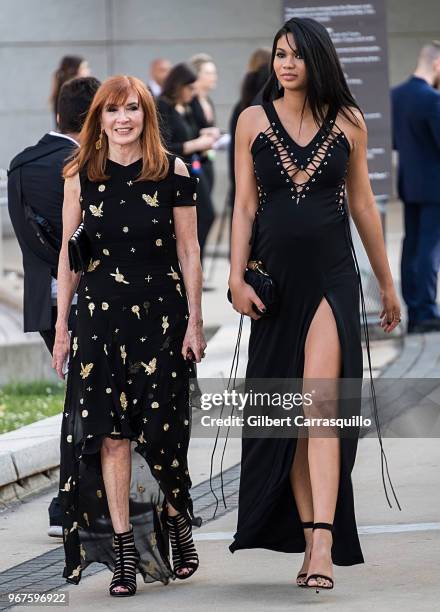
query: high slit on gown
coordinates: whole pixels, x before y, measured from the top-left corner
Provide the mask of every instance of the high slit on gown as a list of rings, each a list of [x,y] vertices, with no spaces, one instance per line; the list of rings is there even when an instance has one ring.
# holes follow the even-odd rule
[[[362,380],[363,370],[359,308],[359,280],[352,254],[347,229],[348,221],[345,200],[345,182],[350,150],[349,142],[336,122],[336,116],[329,113],[315,137],[304,147],[297,145],[284,128],[272,103],[263,104],[270,126],[257,136],[251,147],[259,196],[259,205],[254,229],[256,236],[250,259],[261,259],[280,291],[280,306],[274,316],[251,321],[246,379],[271,378],[302,378],[304,367],[304,347],[310,324],[323,297],[327,300],[335,320],[342,353],[342,378]],[[231,551],[248,548],[263,548],[284,552],[304,552],[305,540],[289,477],[297,442],[296,438],[243,438],[238,523]],[[336,565],[352,565],[364,562],[357,532],[351,476],[357,449],[358,436],[340,437],[341,462],[340,479],[334,521],[332,557]],[[360,400],[350,405],[350,415],[360,414]]]

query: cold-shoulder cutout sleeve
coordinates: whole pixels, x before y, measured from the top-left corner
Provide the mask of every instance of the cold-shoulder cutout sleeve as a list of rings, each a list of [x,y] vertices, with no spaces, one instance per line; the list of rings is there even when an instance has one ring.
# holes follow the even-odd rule
[[[198,178],[191,176],[186,176],[174,173],[174,181],[175,195],[174,206],[188,206],[197,205],[197,200]]]

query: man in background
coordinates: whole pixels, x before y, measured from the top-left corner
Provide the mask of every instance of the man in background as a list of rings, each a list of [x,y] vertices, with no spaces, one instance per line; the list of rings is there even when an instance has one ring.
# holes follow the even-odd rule
[[[151,62],[150,67],[150,78],[147,84],[153,96],[157,99],[161,94],[163,85],[172,67],[171,61],[163,58],[156,58]]]
[[[21,152],[11,161],[8,173],[8,208],[13,227],[22,252],[24,275],[24,332],[38,331],[52,355],[55,335],[57,287],[56,280],[59,253],[62,240],[62,211],[64,188],[62,172],[65,161],[78,148],[78,137],[88,110],[100,83],[95,77],[86,77],[69,80],[62,86],[58,100],[57,122],[59,131],[46,133],[39,142]],[[62,536],[61,515],[57,498],[53,498],[49,510],[49,536]]]
[[[401,264],[402,295],[408,310],[408,333],[422,333],[440,331],[440,311],[436,300],[438,271],[440,266],[440,93],[433,87],[440,80],[440,42],[435,41],[422,47],[416,70],[410,78],[392,90],[393,147],[399,152],[398,192],[404,206],[404,235]]]

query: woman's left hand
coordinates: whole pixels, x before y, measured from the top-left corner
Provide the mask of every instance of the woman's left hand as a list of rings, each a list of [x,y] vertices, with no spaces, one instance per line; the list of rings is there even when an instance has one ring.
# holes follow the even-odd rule
[[[185,359],[192,359],[198,364],[205,355],[205,350],[207,346],[204,335],[203,328],[203,321],[200,319],[192,319],[190,315],[187,328],[182,347],[182,354]]]
[[[397,296],[394,286],[380,291],[383,308],[379,316],[381,320],[380,325],[384,330],[384,332],[389,333],[394,330],[401,320],[401,311],[400,302]]]

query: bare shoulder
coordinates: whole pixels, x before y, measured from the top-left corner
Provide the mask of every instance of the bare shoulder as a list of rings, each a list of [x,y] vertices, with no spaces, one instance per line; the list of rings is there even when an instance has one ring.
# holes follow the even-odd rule
[[[78,172],[65,178],[64,186],[64,190],[65,194],[69,194],[73,195],[80,194],[81,190],[80,178]]]
[[[189,173],[186,164],[180,158],[176,157],[175,160],[174,166],[174,170],[175,174],[181,175],[184,176],[189,176]]]
[[[265,111],[261,105],[257,105],[255,106],[251,106],[243,110],[240,115],[237,124],[237,132],[246,139],[249,143],[253,141],[259,132],[263,131],[267,128],[268,120]]]
[[[337,119],[337,124],[344,133],[350,143],[352,150],[357,144],[366,143],[367,139],[367,127],[362,113],[357,107],[344,107],[344,112],[339,112]]]

